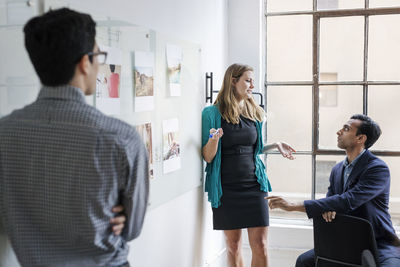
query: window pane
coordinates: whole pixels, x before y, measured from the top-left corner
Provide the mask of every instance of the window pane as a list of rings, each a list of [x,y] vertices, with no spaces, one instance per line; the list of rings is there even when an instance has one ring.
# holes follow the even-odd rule
[[[298,11],[312,11],[313,7],[313,0],[270,0],[266,1],[267,12],[279,12]]]
[[[312,16],[306,16],[287,16],[267,17],[267,81],[312,81]]]
[[[389,7],[400,7],[400,3],[399,0],[369,0],[369,6],[370,8]]]
[[[292,145],[296,150],[311,151],[312,126],[312,88],[309,86],[304,86],[298,87],[290,86],[286,87],[271,86],[267,88],[267,139],[268,143],[280,141],[284,141]]]
[[[369,22],[369,38],[368,73],[368,80],[391,80],[400,81],[400,70],[399,66],[400,58],[400,51],[399,47],[400,39],[400,15],[389,15],[385,16],[371,16]]]
[[[400,226],[400,157],[380,157],[381,159],[385,161],[388,166],[390,170],[391,178],[391,185],[390,196],[389,211],[392,217],[392,221],[394,225]]]
[[[324,101],[321,101],[322,93],[326,90],[325,87],[333,87],[331,86],[320,86],[320,96],[319,119],[319,148],[324,149],[337,149],[337,137],[336,132],[341,129],[344,123],[347,122],[352,115],[363,112],[363,90],[362,86],[351,86],[337,85],[337,100],[336,105],[327,106],[321,105]],[[334,100],[325,100],[325,102],[332,103]],[[333,95],[325,95],[325,97]]]
[[[307,155],[296,155],[296,160],[288,160],[280,155],[274,154],[269,154],[267,157],[267,165],[266,163],[267,174],[273,190],[268,195],[279,195],[285,197],[294,202],[303,201],[307,199],[311,199],[311,156]],[[285,212],[279,209],[270,211],[271,216],[279,217],[302,218],[307,218],[304,213]]]
[[[318,10],[332,10],[343,9],[347,9],[364,8],[365,6],[365,0],[351,0],[353,1],[345,0],[318,0]]]
[[[316,199],[323,198],[325,197],[328,190],[329,183],[329,179],[332,168],[339,162],[345,159],[346,155],[340,156],[334,155],[324,156],[326,155],[320,156],[320,155],[316,157]]]
[[[340,81],[363,81],[363,71],[364,29],[364,17],[343,17],[341,18],[324,18],[320,20],[320,57],[319,61],[320,65],[320,72],[329,73],[337,73],[337,79]]]
[[[399,114],[400,108],[398,104],[400,97],[400,86],[369,86],[368,105],[368,113],[374,121],[375,120],[380,126],[382,131],[381,136],[372,148],[376,150],[400,150],[400,143],[398,139],[400,135],[400,120],[398,120],[394,114]]]

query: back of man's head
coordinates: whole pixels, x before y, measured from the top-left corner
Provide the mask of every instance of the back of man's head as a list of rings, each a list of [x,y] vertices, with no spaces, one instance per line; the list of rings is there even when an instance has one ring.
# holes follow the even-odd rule
[[[365,115],[361,114],[356,114],[351,117],[351,119],[352,119],[361,121],[361,125],[359,127],[357,131],[357,135],[361,134],[365,134],[367,137],[367,139],[365,143],[365,148],[367,149],[371,147],[379,138],[381,134],[381,130],[379,125],[369,117]]]
[[[33,65],[43,85],[52,86],[64,85],[71,81],[74,75],[76,66],[82,56],[94,50],[96,32],[95,27],[96,25],[90,15],[78,12],[65,8],[50,11],[40,16],[32,18],[24,27],[25,39],[25,45]]]

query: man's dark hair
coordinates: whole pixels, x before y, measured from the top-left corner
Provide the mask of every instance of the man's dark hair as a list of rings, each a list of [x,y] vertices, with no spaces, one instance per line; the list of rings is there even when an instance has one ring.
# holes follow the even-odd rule
[[[363,134],[367,136],[367,139],[365,143],[365,148],[367,149],[370,147],[377,141],[381,134],[381,130],[378,124],[375,122],[369,117],[365,115],[361,114],[356,114],[351,117],[351,119],[360,120],[361,124],[358,128],[356,135],[358,135]]]
[[[113,64],[108,65],[110,66],[110,70],[113,74],[115,71],[115,65]]]
[[[94,50],[96,30],[95,28],[96,24],[90,15],[76,12],[67,8],[62,9],[52,10],[40,16],[35,17],[28,21],[24,28],[25,38],[25,46],[34,67],[43,85],[51,86],[55,86],[67,84],[73,78],[76,66],[80,59],[87,53]]]

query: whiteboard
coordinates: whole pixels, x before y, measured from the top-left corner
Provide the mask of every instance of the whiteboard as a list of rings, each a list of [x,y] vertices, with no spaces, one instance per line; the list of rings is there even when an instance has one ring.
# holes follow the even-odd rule
[[[199,45],[142,27],[118,20],[107,18],[97,18],[97,43],[120,49],[122,53],[122,57],[120,81],[120,111],[111,116],[121,119],[133,126],[151,122],[152,126],[152,146],[154,178],[150,180],[150,193],[149,208],[151,209],[169,201],[178,196],[201,185],[203,174],[201,152],[201,112],[204,105],[204,92],[200,67],[200,56],[201,50]],[[0,43],[1,58],[6,60],[0,60],[0,116],[5,116],[15,109],[20,108],[34,101],[40,89],[40,83],[34,71],[24,47],[23,40],[22,25],[13,25],[1,24],[0,29],[0,35],[4,41]],[[133,62],[135,51],[154,52],[154,95],[153,99],[154,109],[147,111],[135,112],[135,103]],[[178,118],[179,124],[180,169],[163,174],[163,143],[162,128],[163,120]],[[181,80],[181,95],[172,97],[169,93],[169,84],[167,72],[167,63],[166,48],[167,44],[181,47],[182,51]],[[95,105],[94,97],[90,96],[86,99],[90,105]]]

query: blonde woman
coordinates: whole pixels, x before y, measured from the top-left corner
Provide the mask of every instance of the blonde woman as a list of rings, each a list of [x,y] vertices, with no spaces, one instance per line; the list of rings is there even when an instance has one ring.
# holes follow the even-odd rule
[[[264,198],[271,187],[265,172],[265,167],[258,155],[276,147],[285,158],[292,159],[294,150],[291,146],[283,142],[263,146],[262,135],[262,123],[265,116],[264,110],[257,105],[251,95],[254,88],[254,78],[253,70],[249,65],[233,64],[226,71],[223,83],[214,105],[205,108],[202,113],[202,156],[207,163],[205,191],[208,192],[208,199],[211,203],[213,211],[213,226],[215,230],[223,230],[225,234],[229,266],[244,266],[241,251],[241,230],[246,227],[252,252],[252,266],[268,266],[267,249],[267,235],[269,223],[268,204]]]

